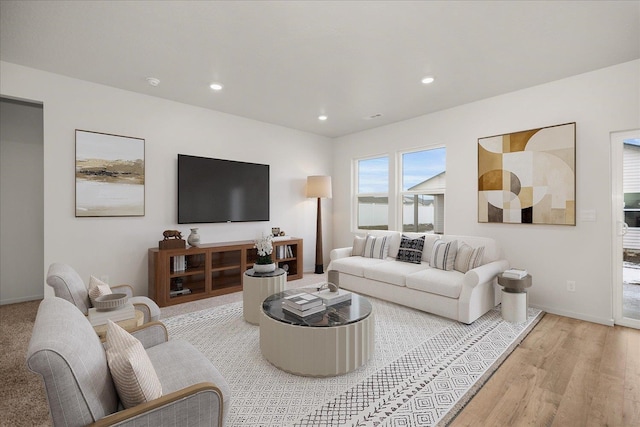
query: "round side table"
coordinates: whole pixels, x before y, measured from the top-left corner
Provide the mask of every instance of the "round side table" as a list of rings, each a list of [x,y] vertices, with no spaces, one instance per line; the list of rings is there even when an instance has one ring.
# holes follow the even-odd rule
[[[526,289],[532,285],[532,277],[529,273],[524,277],[520,279],[506,277],[502,274],[498,274],[498,284],[502,286],[502,303],[501,310],[503,319],[509,322],[520,323],[527,321],[527,309],[528,305]]]
[[[275,272],[263,273],[257,273],[252,269],[247,270],[243,276],[243,316],[246,322],[259,326],[259,317],[262,307],[262,302],[271,295],[285,290],[285,286],[287,274],[282,268],[276,268]]]

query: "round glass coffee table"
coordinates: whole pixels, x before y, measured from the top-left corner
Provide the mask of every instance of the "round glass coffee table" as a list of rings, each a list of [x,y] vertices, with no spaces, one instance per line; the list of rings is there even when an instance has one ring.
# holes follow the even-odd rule
[[[367,299],[357,294],[352,294],[352,300],[326,307],[323,311],[304,317],[299,317],[282,310],[282,304],[284,297],[305,291],[312,292],[316,289],[293,289],[271,295],[263,301],[260,317],[260,345],[263,356],[275,366],[285,371],[298,375],[319,377],[341,375],[361,367],[368,361],[374,350],[375,323],[373,307]]]

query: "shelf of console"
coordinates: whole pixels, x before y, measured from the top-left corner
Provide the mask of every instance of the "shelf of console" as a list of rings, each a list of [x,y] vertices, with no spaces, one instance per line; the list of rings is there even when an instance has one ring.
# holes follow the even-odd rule
[[[242,290],[242,276],[246,270],[251,269],[258,256],[252,240],[206,244],[200,246],[177,249],[169,249],[149,248],[148,253],[148,271],[149,295],[161,307],[167,306],[240,291]],[[303,278],[303,240],[295,238],[273,242],[275,255],[278,246],[286,246],[291,256],[281,259],[275,259],[276,264],[288,271],[287,281]]]

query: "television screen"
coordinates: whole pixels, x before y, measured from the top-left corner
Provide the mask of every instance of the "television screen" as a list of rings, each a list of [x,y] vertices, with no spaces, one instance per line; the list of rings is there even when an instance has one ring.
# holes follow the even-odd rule
[[[265,221],[269,221],[269,165],[258,164],[178,154],[178,224]]]

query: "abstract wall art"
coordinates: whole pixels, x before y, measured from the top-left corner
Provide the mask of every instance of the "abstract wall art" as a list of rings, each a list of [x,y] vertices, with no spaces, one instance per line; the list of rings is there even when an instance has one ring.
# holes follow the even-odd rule
[[[576,210],[575,189],[575,168],[576,122],[478,139],[478,223],[499,223],[575,225]]]
[[[145,216],[145,140],[143,139],[80,130],[76,130],[76,153],[75,170],[76,192],[76,206],[75,213],[76,217],[139,216]]]

